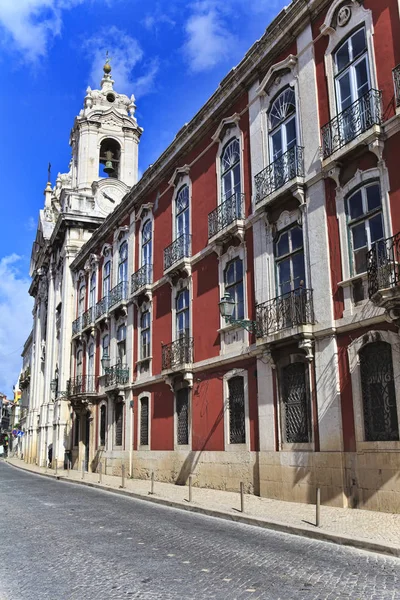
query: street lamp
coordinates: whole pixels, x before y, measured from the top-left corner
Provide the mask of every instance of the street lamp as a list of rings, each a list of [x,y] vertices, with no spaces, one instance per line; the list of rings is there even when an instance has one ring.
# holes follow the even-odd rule
[[[248,331],[257,335],[258,329],[257,322],[246,319],[236,319],[232,316],[233,314],[236,303],[229,293],[225,293],[223,297],[218,304],[220,312],[222,318],[224,318],[226,323],[240,326]]]
[[[101,360],[102,367],[105,373],[109,370],[111,362],[111,360],[108,354],[108,350],[105,350],[103,354],[103,356]]]

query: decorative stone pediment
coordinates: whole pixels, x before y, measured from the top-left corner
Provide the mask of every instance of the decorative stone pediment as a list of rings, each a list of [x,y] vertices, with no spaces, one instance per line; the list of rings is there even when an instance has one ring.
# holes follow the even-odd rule
[[[180,179],[184,177],[189,175],[190,171],[190,167],[189,165],[185,165],[182,167],[176,168],[171,178],[168,183],[172,187],[179,185]]]
[[[135,219],[137,221],[139,221],[148,216],[148,212],[152,214],[154,204],[152,203],[143,203],[138,209]]]
[[[112,255],[112,247],[109,243],[105,243],[102,247],[100,254],[104,257],[108,257]]]
[[[235,128],[239,126],[240,118],[240,114],[236,113],[231,116],[223,119],[220,123],[215,133],[213,134],[212,139],[215,142],[219,142],[223,139],[226,134],[227,130],[231,128]]]
[[[331,5],[327,13],[323,24],[321,25],[320,30],[323,35],[330,35],[335,32],[337,28],[343,28],[348,24],[352,16],[354,7],[357,9],[361,7],[361,2],[358,0],[335,0]]]
[[[288,73],[293,72],[297,64],[297,57],[291,54],[287,58],[271,66],[267,73],[261,82],[257,90],[257,95],[269,95],[274,88],[280,86],[282,77]]]
[[[113,236],[114,242],[118,240],[122,240],[128,232],[129,230],[129,226],[126,225],[118,227],[114,232],[114,234]]]

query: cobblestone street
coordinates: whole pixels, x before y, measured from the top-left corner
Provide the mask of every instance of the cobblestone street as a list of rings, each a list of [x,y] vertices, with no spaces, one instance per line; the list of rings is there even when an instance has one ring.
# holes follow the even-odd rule
[[[383,556],[210,518],[123,497],[114,494],[47,479],[19,471],[0,462],[0,525],[3,553],[0,569],[0,600],[77,600],[137,598],[148,600],[191,599],[226,599],[317,600],[330,599],[373,600],[400,599],[400,560]]]

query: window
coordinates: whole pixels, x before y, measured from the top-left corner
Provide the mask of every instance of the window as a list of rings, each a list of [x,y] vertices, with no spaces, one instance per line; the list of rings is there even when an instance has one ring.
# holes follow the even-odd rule
[[[244,384],[244,378],[239,375],[228,380],[228,391],[229,395],[228,399],[229,417],[229,444],[242,444],[246,443],[245,418],[245,407]]]
[[[275,244],[275,260],[277,279],[277,295],[280,296],[291,292],[304,286],[305,278],[305,271],[303,241],[303,235],[301,226],[296,225],[279,234],[279,236]]]
[[[102,358],[107,354],[110,358],[109,349],[109,336],[107,333],[102,339]],[[102,371],[104,374],[104,369],[102,366]]]
[[[74,446],[78,446],[79,445],[80,433],[80,416],[77,414],[75,414],[74,427]]]
[[[177,423],[177,445],[189,445],[189,392],[188,388],[181,388],[176,394],[176,401]]]
[[[78,316],[82,316],[85,310],[85,296],[86,288],[85,283],[81,284],[79,288],[78,309]]]
[[[107,408],[105,404],[102,404],[100,408],[100,446],[105,446],[106,442],[106,432],[107,412]]]
[[[150,357],[150,311],[144,311],[141,316],[141,340],[140,357],[142,360],[146,359]]]
[[[103,270],[103,297],[108,297],[109,292],[111,288],[111,261],[107,261],[104,265]]]
[[[186,337],[189,337],[190,326],[189,319],[189,290],[186,288],[178,293],[176,299],[176,338],[179,339]]]
[[[285,443],[307,443],[311,441],[310,426],[310,405],[308,383],[307,365],[302,362],[294,362],[289,364],[281,369],[281,394],[283,437]]]
[[[141,264],[142,268],[144,266],[150,267],[152,263],[152,223],[149,219],[143,224],[142,231],[142,243]]]
[[[359,189],[347,198],[347,214],[352,260],[352,275],[367,272],[367,253],[373,244],[384,238],[384,232],[380,186],[376,182]]]
[[[94,343],[90,343],[88,347],[88,366],[87,373],[88,371],[88,376],[91,377],[94,375]]]
[[[359,352],[364,422],[364,433],[366,441],[399,441],[399,433],[395,386],[392,357],[392,352],[390,343],[380,341],[366,344]]]
[[[97,273],[93,272],[90,279],[90,289],[89,304],[90,304],[89,308],[94,307],[96,303],[96,274]]]
[[[126,352],[126,325],[122,325],[118,327],[117,332],[117,345],[118,363],[121,365],[125,364]]]
[[[119,255],[118,278],[118,283],[127,281],[128,273],[127,274],[128,264],[128,244],[125,240],[120,246],[119,251]]]
[[[224,202],[235,194],[236,194],[236,202],[240,202],[241,182],[240,144],[238,139],[232,139],[225,147],[221,156],[221,200]]]
[[[140,399],[140,446],[149,446],[149,397],[144,397]]]
[[[82,376],[82,372],[83,364],[82,360],[83,354],[81,347],[77,350],[76,357],[76,376],[78,377]]]
[[[124,405],[123,402],[117,401],[115,405],[115,446],[122,446],[123,442],[123,409]]]
[[[235,303],[235,305],[232,316],[235,319],[244,319],[244,297],[243,274],[243,263],[240,258],[236,258],[228,263],[225,269],[224,274],[225,293],[228,293]]]
[[[273,103],[269,112],[269,141],[271,162],[275,162],[284,154],[292,148],[296,146],[297,141],[296,110],[295,91],[291,88],[287,88],[277,97]]]
[[[176,240],[182,236],[183,246],[182,251],[184,252],[183,256],[189,256],[189,235],[190,231],[189,220],[189,186],[186,185],[180,189],[175,200],[176,218]]]
[[[365,29],[363,28],[357,31],[344,42],[335,53],[335,70],[336,76],[335,81],[338,113],[342,112],[369,91],[370,87],[369,76],[369,69],[367,48],[366,35]]]

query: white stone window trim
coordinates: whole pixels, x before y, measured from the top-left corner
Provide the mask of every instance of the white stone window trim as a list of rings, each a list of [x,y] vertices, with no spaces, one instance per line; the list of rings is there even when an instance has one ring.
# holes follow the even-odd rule
[[[107,402],[106,400],[102,400],[99,404],[98,417],[98,447],[104,450],[107,448],[108,434],[108,409]],[[102,406],[105,406],[105,413],[106,417],[105,422],[105,442],[104,447],[101,443],[101,410]]]
[[[193,298],[193,288],[191,278],[187,277],[189,278],[179,279],[176,284],[172,286],[171,295],[172,293],[172,341],[177,341],[176,322],[176,302],[178,294],[185,289],[188,289],[189,293],[189,337],[192,337],[193,327],[192,316]]]
[[[248,319],[247,281],[247,251],[244,243],[241,243],[238,247],[230,246],[225,253],[220,256],[218,264],[219,284],[219,294],[220,298],[223,298],[225,291],[225,270],[230,262],[238,258],[242,261],[243,271],[243,285],[244,319]],[[239,326],[234,325],[227,323],[224,318],[220,315],[220,327],[219,331],[223,332],[225,331]],[[246,341],[248,344],[248,332],[246,332]]]
[[[369,70],[370,84],[371,88],[378,89],[378,81],[373,38],[374,32],[372,11],[366,8],[357,0],[349,0],[345,3],[344,0],[335,0],[330,7],[324,23],[321,27],[321,34],[329,36],[329,42],[325,54],[325,69],[328,91],[330,120],[334,118],[338,113],[336,98],[336,90],[335,65],[334,56],[336,49],[358,29],[365,27]],[[351,16],[348,22],[342,27],[334,28],[334,15],[341,5],[347,5],[351,7]],[[326,123],[321,123],[322,127]]]
[[[129,279],[131,257],[132,253],[130,250],[129,235],[129,225],[119,227],[114,231],[113,238],[112,255],[110,259],[111,261],[111,285],[110,290],[118,284],[119,271],[120,253],[120,248],[125,241],[127,244],[127,276]]]
[[[101,360],[103,357],[103,350],[104,346],[103,345],[105,337],[108,337],[108,347],[107,345],[109,358],[111,359],[111,348],[110,350],[111,338],[110,333],[107,329],[101,336],[100,341],[100,346],[101,350],[100,354],[101,354],[100,358],[100,362],[101,376],[105,376],[105,373],[101,364]]]
[[[148,373],[141,373],[139,368],[137,374],[138,379],[148,378],[152,376],[152,343],[153,321],[153,316],[152,305],[151,300],[143,303],[137,311],[137,359],[136,363],[139,367],[143,363],[149,363],[149,368]],[[142,316],[144,312],[149,312],[150,316],[150,347],[149,356],[146,358],[141,358],[141,341],[142,329],[141,324]]]
[[[310,371],[312,364],[306,358],[304,354],[297,353],[293,353],[288,356],[279,360],[276,365],[276,376],[277,409],[278,429],[278,442],[280,451],[315,451],[314,432],[313,397],[312,380]],[[281,373],[284,367],[297,362],[301,362],[305,365],[306,380],[309,408],[310,413],[309,417],[311,441],[303,443],[290,443],[284,441],[283,428],[284,424],[283,419],[282,402],[283,404]]]
[[[192,184],[191,179],[189,173],[189,167],[183,167],[175,171],[174,178],[170,182],[174,181],[174,190],[172,200],[172,243],[177,239],[176,222],[176,201],[179,194],[183,187],[188,186],[188,196],[189,200],[188,204],[189,218],[189,237],[192,233]]]
[[[221,159],[224,151],[230,142],[236,139],[239,143],[240,163],[240,170],[241,192],[243,195],[244,191],[244,152],[243,133],[239,126],[239,115],[238,118],[231,117],[233,118],[226,122],[218,135],[219,142],[216,157],[216,161],[217,193],[217,207],[222,203],[222,182]]]
[[[188,387],[186,388],[188,391],[188,444],[178,444],[177,438],[178,430],[177,400],[177,392],[186,386],[183,385],[182,387],[178,387],[174,389],[174,450],[183,450],[190,451],[192,448],[192,389]]]
[[[120,153],[119,164],[118,177],[117,181],[123,182],[125,173],[124,172],[124,166],[125,162],[123,159],[125,152],[125,144],[120,143],[122,139],[110,133],[105,133],[97,138],[97,155],[99,164],[98,169],[100,171],[100,152],[102,143],[107,140],[113,140],[118,144]],[[109,179],[108,177],[104,176],[100,179]]]
[[[353,341],[348,347],[348,354],[350,369],[355,427],[356,451],[381,450],[400,450],[400,441],[365,441],[364,424],[364,415],[362,393],[359,352],[366,344],[378,341],[382,341],[390,344],[392,352],[392,361],[394,378],[398,421],[400,428],[400,340],[399,335],[391,331],[378,331],[372,330]]]
[[[139,249],[138,247],[139,255],[139,260],[138,262],[139,266],[139,270],[143,265],[143,256],[142,252],[143,242],[143,229],[145,224],[150,220],[151,226],[151,242],[152,246],[151,261],[150,265],[154,265],[154,216],[151,210],[150,210],[141,217],[141,221],[139,235]]]
[[[250,451],[250,427],[249,404],[248,379],[248,369],[234,369],[224,374],[223,379],[223,395],[224,417],[224,443],[225,451],[234,452],[246,452]],[[235,377],[243,377],[244,395],[245,427],[245,436],[246,442],[243,444],[234,444],[230,443],[229,412],[229,380]]]
[[[142,391],[138,396],[137,400],[138,404],[137,411],[137,445],[138,451],[151,451],[151,426],[152,418],[151,420],[152,408],[152,393],[149,391]],[[140,445],[141,423],[141,399],[148,398],[148,445]]]
[[[127,419],[126,408],[126,404],[125,400],[121,394],[116,399],[112,401],[112,449],[123,450],[125,445],[126,423]],[[116,412],[117,404],[122,404],[122,445],[116,445]]]
[[[96,341],[94,336],[90,335],[89,339],[87,341],[85,350],[86,356],[86,375],[89,376],[95,376],[96,361]],[[91,345],[93,345],[93,372],[89,374],[89,357],[90,359],[89,350]]]

